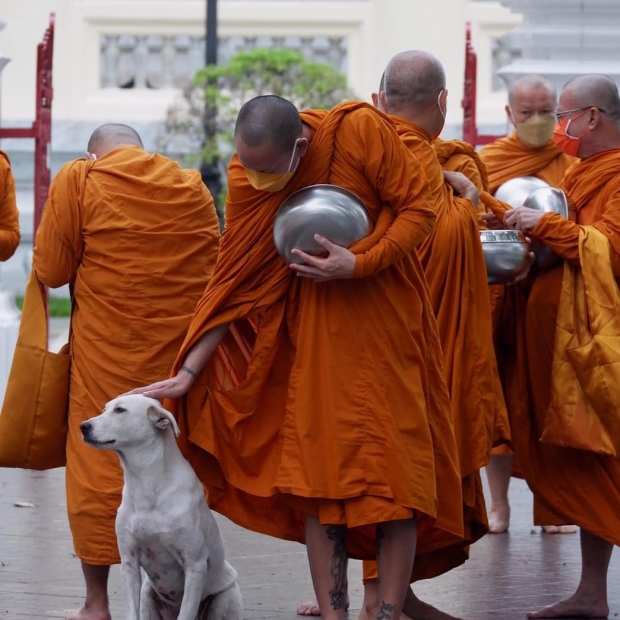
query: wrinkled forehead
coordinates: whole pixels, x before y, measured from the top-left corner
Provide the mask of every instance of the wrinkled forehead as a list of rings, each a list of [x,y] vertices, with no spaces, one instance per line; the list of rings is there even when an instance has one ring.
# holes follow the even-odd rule
[[[555,110],[556,104],[556,100],[555,93],[547,87],[541,86],[531,87],[533,86],[523,86],[516,89],[512,94],[512,105],[514,108],[543,109],[548,109]]]

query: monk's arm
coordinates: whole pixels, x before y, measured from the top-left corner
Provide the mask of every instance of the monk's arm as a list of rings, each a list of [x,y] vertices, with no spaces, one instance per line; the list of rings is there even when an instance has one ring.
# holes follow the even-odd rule
[[[44,207],[42,219],[36,234],[34,249],[33,266],[40,281],[51,288],[56,288],[74,282],[81,257],[82,249],[82,237],[80,225],[79,205],[72,204],[63,188],[65,188],[68,181],[67,177],[69,169],[67,163],[59,172],[51,185],[48,199]]]
[[[15,182],[8,161],[0,156],[0,261],[6,261],[15,253],[20,241],[19,216],[16,201]]]
[[[574,264],[579,264],[579,234],[582,227],[554,213],[548,213],[542,217],[531,233],[532,238],[541,241],[563,259]],[[620,210],[620,198],[609,202],[601,219],[593,226],[608,238],[610,243],[615,275],[620,275],[620,218],[616,215]]]
[[[352,123],[351,132],[357,139],[359,146],[355,151],[357,159],[356,163],[373,185],[383,204],[389,204],[396,214],[394,221],[377,244],[365,253],[357,255],[353,277],[358,278],[370,276],[395,263],[415,250],[430,233],[436,218],[430,187],[422,166],[403,144],[397,133],[381,126],[382,121],[367,111],[358,121],[346,120],[342,123]]]
[[[228,330],[230,324],[223,324],[215,327],[207,331],[196,343],[189,351],[182,363],[182,368],[187,368],[197,375],[201,372],[207,362]],[[192,376],[188,371],[179,371],[179,375],[186,374]]]

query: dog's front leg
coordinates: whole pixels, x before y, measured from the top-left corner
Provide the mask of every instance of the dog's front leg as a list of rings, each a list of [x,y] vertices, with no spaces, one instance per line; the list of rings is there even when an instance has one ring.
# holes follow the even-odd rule
[[[201,601],[203,589],[207,578],[207,558],[195,563],[188,565],[185,570],[184,591],[182,602],[177,620],[196,620]]]
[[[121,566],[121,576],[125,600],[126,614],[126,620],[140,620],[140,597],[142,582],[140,566],[137,550],[134,550],[134,557],[122,555]]]

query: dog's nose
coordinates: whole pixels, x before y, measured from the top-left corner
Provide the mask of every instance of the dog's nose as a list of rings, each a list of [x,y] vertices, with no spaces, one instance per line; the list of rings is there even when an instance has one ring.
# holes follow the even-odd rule
[[[81,430],[83,434],[88,434],[92,429],[92,423],[88,422],[84,422],[80,424],[80,430]]]

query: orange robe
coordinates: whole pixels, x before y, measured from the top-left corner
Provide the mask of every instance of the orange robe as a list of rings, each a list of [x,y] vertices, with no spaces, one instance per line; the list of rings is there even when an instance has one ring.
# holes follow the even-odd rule
[[[115,531],[115,517],[121,498],[123,476],[117,454],[88,447],[82,439],[78,424],[100,412],[107,401],[139,385],[147,385],[169,373],[196,306],[214,269],[219,243],[219,225],[211,197],[196,170],[181,170],[176,163],[160,155],[152,155],[137,147],[128,146],[116,149],[95,162],[80,160],[66,164],[54,179],[36,238],[33,266],[42,282],[54,288],[71,282],[74,287],[75,307],[72,319],[73,334],[66,478],[68,513],[76,554],[88,564],[105,565],[119,562]]]
[[[436,139],[433,144],[438,161],[444,170],[462,173],[475,185],[480,192],[488,192],[489,186],[487,169],[479,154],[471,144],[460,140],[446,140]],[[498,399],[495,416],[493,445],[505,450],[504,446],[510,443],[510,430],[506,404],[502,393]],[[487,229],[485,221],[479,217],[478,224],[480,229]],[[478,214],[485,212],[485,205],[480,200],[478,208]],[[495,322],[496,317],[492,314],[493,333],[495,334],[497,326]],[[497,361],[494,362],[497,368]]]
[[[19,215],[16,202],[15,184],[8,157],[3,151],[0,151],[0,261],[6,261],[14,254],[19,244],[20,240]]]
[[[508,408],[523,408],[525,402],[523,396],[527,388],[527,383],[524,352],[520,350],[519,342],[522,342],[525,305],[527,297],[527,284],[507,289],[502,285],[496,285],[489,287],[491,298],[496,344],[497,359]],[[501,185],[511,179],[523,176],[535,176],[555,187],[559,186],[567,169],[576,159],[559,151],[552,139],[541,149],[533,149],[524,145],[513,130],[511,135],[497,140],[481,149],[480,156],[487,167],[490,193],[494,194]],[[512,450],[505,444],[494,449],[493,454],[513,454]],[[518,465],[515,464],[514,475],[521,477]]]
[[[435,217],[428,182],[421,166],[406,150],[386,118],[366,104],[350,102],[327,113],[304,111],[301,118],[314,132],[309,148],[293,177],[281,192],[271,193],[253,190],[236,155],[230,165],[225,229],[216,272],[199,305],[176,364],[177,370],[189,350],[205,332],[221,324],[233,325],[184,400],[168,404],[178,415],[182,431],[183,449],[206,488],[211,507],[246,528],[284,539],[305,542],[304,514],[316,514],[322,524],[345,524],[350,557],[374,558],[376,522],[417,516],[421,544],[418,557],[461,538],[460,490],[455,447],[437,329],[421,265],[413,251],[431,231]],[[282,201],[295,190],[317,183],[331,183],[354,191],[367,206],[375,227],[371,235],[352,248],[357,257],[353,278],[317,284],[296,276],[275,251],[272,235],[274,217]]]
[[[514,439],[516,450],[525,478],[545,509],[556,514],[560,523],[575,524],[615,545],[620,545],[618,518],[620,511],[620,462],[617,458],[574,449],[558,447],[540,442],[545,415],[550,401],[552,368],[556,322],[563,270],[562,266],[538,274],[528,300],[526,320],[527,355],[531,386],[532,411],[527,415],[511,415],[512,427],[521,429]],[[620,275],[620,148],[597,154],[575,165],[565,177],[562,186],[575,213],[576,224],[555,214],[546,214],[532,231],[532,237],[541,241],[565,260],[579,264],[579,226],[593,226],[606,236],[610,242],[612,264],[616,278]]]
[[[492,334],[490,301],[487,292],[487,278],[479,232],[477,211],[471,201],[454,196],[451,186],[445,183],[442,170],[432,145],[432,135],[418,126],[400,117],[391,117],[404,144],[422,165],[429,179],[437,218],[433,231],[419,247],[418,252],[429,285],[434,314],[437,320],[443,354],[445,374],[451,399],[452,418],[455,430],[463,495],[464,540],[435,554],[435,560],[419,578],[435,577],[463,563],[468,557],[470,545],[489,531],[480,471],[488,462],[492,444],[498,406],[505,407],[496,365]],[[364,579],[376,578],[376,565],[364,564]]]

